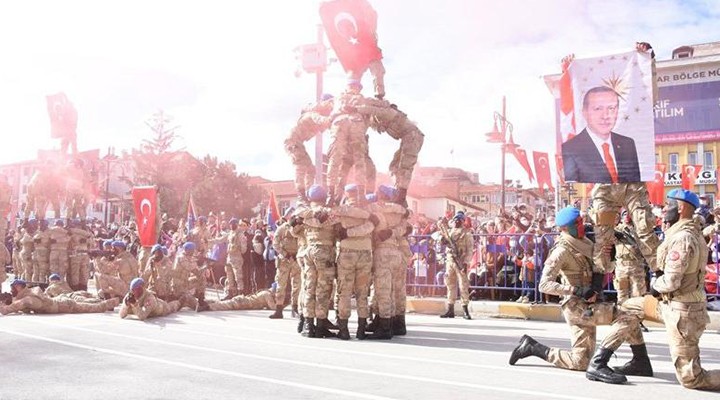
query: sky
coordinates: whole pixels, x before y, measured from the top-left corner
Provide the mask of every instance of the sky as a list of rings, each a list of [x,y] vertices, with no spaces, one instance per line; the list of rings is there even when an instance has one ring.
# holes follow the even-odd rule
[[[0,138],[0,164],[33,159],[39,149],[59,148],[59,141],[51,139],[45,96],[63,90],[78,109],[78,146],[80,150],[116,148],[116,152],[133,148],[152,136],[144,121],[160,108],[173,117],[180,137],[175,145],[199,157],[210,154],[235,163],[238,171],[275,180],[292,179],[294,171],[282,145],[304,106],[315,99],[315,75],[299,74],[293,48],[316,41],[319,19],[317,0],[211,1],[30,1],[0,3]],[[567,1],[483,0],[370,0],[378,14],[378,35],[384,58],[387,99],[397,104],[426,135],[419,165],[456,167],[480,174],[481,183],[500,182],[500,145],[486,143],[484,134],[492,129],[494,111],[500,111],[503,96],[507,96],[507,117],[514,125],[514,140],[532,154],[532,150],[554,153],[555,120],[554,101],[541,76],[559,72],[559,59],[572,52],[578,57],[612,53],[632,48],[635,41],[651,42],[659,60],[668,59],[677,46],[719,41],[720,1],[644,0]],[[398,143],[388,136],[370,132],[370,151],[379,171],[385,172]],[[347,80],[340,64],[333,62],[324,77],[324,92],[339,94]],[[516,161],[508,157],[507,179],[519,179],[527,186],[526,175]],[[367,73],[363,80],[365,96],[372,96],[372,77]],[[313,156],[313,142],[307,148]]]

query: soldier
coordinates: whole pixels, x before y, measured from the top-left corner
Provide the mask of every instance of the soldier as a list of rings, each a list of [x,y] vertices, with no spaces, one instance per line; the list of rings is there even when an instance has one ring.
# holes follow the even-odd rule
[[[359,81],[351,79],[348,84],[348,88],[336,102],[333,121],[331,127],[331,134],[332,140],[328,154],[327,186],[329,191],[328,205],[338,204],[341,185],[346,179],[345,174],[351,167],[355,167],[355,178],[358,182],[358,190],[364,200],[365,192],[367,185],[365,173],[366,169],[366,156],[368,152],[368,139],[366,133],[369,126],[368,119],[357,112],[353,104],[357,104],[361,102],[362,97],[360,93],[362,86]]]
[[[65,230],[63,221],[58,219],[55,222],[54,226],[49,229],[50,233],[50,252],[49,257],[50,273],[56,273],[63,277],[66,277],[69,262],[68,255],[69,244],[71,239],[67,231]]]
[[[189,294],[197,299],[199,304],[205,303],[205,294],[206,282],[205,277],[200,268],[201,263],[196,256],[197,248],[195,242],[186,242],[183,246],[183,251],[177,255],[173,267],[171,286],[172,293],[175,298],[182,298]]]
[[[298,242],[291,232],[292,228],[288,222],[294,210],[293,208],[289,208],[284,215],[285,222],[278,226],[272,245],[276,252],[276,271],[275,282],[277,283],[276,300],[276,308],[274,313],[269,318],[274,319],[283,318],[282,310],[286,304],[285,296],[288,286],[291,286],[291,298],[290,300],[293,318],[298,317],[298,301],[301,283],[300,280],[301,271],[297,261],[298,246]]]
[[[217,302],[209,301],[202,305],[198,305],[197,312],[208,311],[248,310],[253,310],[276,309],[275,293],[270,290],[264,290],[255,294],[247,296],[243,295],[239,295],[227,300]]]
[[[243,254],[247,252],[248,246],[248,241],[245,233],[247,226],[244,222],[240,224],[238,218],[232,218],[229,222],[230,226],[230,230],[223,234],[220,238],[211,240],[210,243],[214,244],[221,243],[226,243],[228,246],[228,251],[227,262],[225,266],[226,277],[225,288],[225,295],[223,300],[228,300],[235,296],[244,292],[244,275],[243,271],[244,263]]]
[[[330,218],[330,209],[323,206],[327,198],[327,194],[324,188],[318,185],[313,185],[308,189],[307,196],[310,203],[309,207],[299,211],[298,215],[290,221],[291,226],[303,225],[302,231],[307,241],[307,250],[304,277],[304,312],[305,324],[303,328],[303,336],[323,338],[336,336],[327,328],[331,325],[327,318],[329,305],[333,288],[333,282],[336,276],[335,257],[335,235],[332,226],[333,222]],[[317,318],[317,327],[314,323]]]
[[[306,193],[305,192],[314,182],[315,169],[311,160],[305,148],[304,143],[326,130],[330,127],[331,119],[328,117],[333,107],[333,96],[328,94],[323,94],[321,101],[316,106],[309,110],[303,110],[297,123],[284,143],[285,150],[290,155],[292,162],[295,167],[295,187],[297,191],[299,201],[307,203]]]
[[[125,318],[129,315],[135,315],[139,320],[144,321],[149,318],[165,316],[178,311],[185,305],[178,300],[167,302],[158,298],[152,291],[145,289],[145,281],[141,278],[134,278],[130,284],[130,289],[124,297],[119,313],[120,318]]]
[[[417,162],[419,152],[423,146],[424,135],[415,124],[408,119],[406,114],[399,110],[396,105],[389,103],[388,101],[365,98],[360,104],[355,105],[358,113],[370,118],[370,127],[379,133],[385,132],[394,139],[400,141],[399,149],[395,153],[389,167],[390,173],[394,180],[394,185],[398,188],[397,202],[407,208],[406,197],[407,191],[412,177],[412,173]]]
[[[594,350],[596,339],[596,325],[611,323],[616,308],[610,303],[597,303],[592,306],[598,294],[592,287],[592,267],[593,243],[585,237],[584,222],[578,209],[567,206],[556,215],[556,224],[562,231],[546,261],[539,286],[541,292],[552,295],[562,296],[561,306],[564,318],[571,328],[571,341],[572,347],[570,351],[544,346],[526,334],[522,337],[518,346],[513,350],[509,362],[513,366],[518,360],[532,355],[549,362],[558,367],[573,370],[586,370],[591,363],[590,358]],[[616,373],[605,365],[613,353],[601,347],[593,358],[592,364],[598,367],[593,369],[593,379],[609,383],[622,383],[627,381],[624,375]],[[556,282],[559,276],[562,283]]]
[[[86,291],[73,291],[70,287],[67,282],[63,280],[58,274],[51,274],[49,277],[49,284],[43,293],[52,298],[68,298],[77,302],[92,303],[99,303],[103,300],[93,295]]]
[[[172,264],[168,257],[168,250],[163,245],[155,244],[149,252],[150,257],[141,276],[147,284],[149,290],[156,294],[157,297],[163,300],[169,300],[172,296],[171,284],[172,276]]]
[[[19,258],[21,263],[21,273],[17,276],[22,279],[32,279],[34,272],[32,257],[34,249],[34,242],[33,238],[38,228],[38,223],[36,219],[30,218],[25,224],[22,236],[20,237],[19,242],[21,249],[19,254]]]
[[[372,234],[379,222],[378,216],[372,214],[368,211],[359,207],[360,199],[365,200],[365,194],[359,185],[350,184],[345,187],[345,195],[347,203],[334,208],[331,215],[339,221],[335,225],[338,244],[337,261],[338,281],[338,324],[339,328],[338,337],[343,340],[349,340],[348,322],[351,312],[351,299],[354,295],[357,305],[358,321],[367,320],[369,313],[368,298],[372,273],[373,260],[372,255]],[[364,324],[359,326],[355,336],[359,339],[365,339]],[[384,321],[386,329],[389,319]]]
[[[89,277],[89,273],[88,269],[90,261],[88,253],[93,243],[93,234],[87,230],[83,222],[74,219],[70,225],[69,231],[71,240],[69,261],[68,282],[70,286],[74,290],[87,290],[87,282]]]
[[[33,257],[34,272],[32,280],[36,282],[46,282],[49,274],[50,241],[51,237],[48,227],[48,221],[45,219],[41,219],[39,223],[39,229],[33,237],[34,247]]]
[[[298,249],[296,260],[300,269],[301,276],[300,281],[300,293],[298,297],[299,313],[299,319],[297,329],[298,333],[302,333],[303,331],[306,312],[304,311],[305,297],[305,292],[308,268],[307,265],[308,243],[305,235],[303,222],[301,217],[298,216],[308,207],[301,204],[288,221],[290,233],[297,239]]]
[[[211,233],[207,225],[207,217],[203,216],[199,216],[197,220],[197,224],[192,230],[187,241],[195,243],[196,247],[196,254],[201,256],[205,256],[209,247],[209,241],[212,237]]]
[[[121,241],[112,241],[113,259],[108,267],[111,272],[107,274],[101,273],[96,273],[100,288],[102,297],[122,297],[128,290],[131,281],[137,272],[137,262],[134,257],[127,251],[125,242]]]
[[[613,368],[619,373],[636,376],[654,376],[644,341],[632,342],[632,338],[642,335],[638,321],[643,318],[665,323],[670,352],[678,380],[685,388],[720,391],[720,370],[707,371],[702,368],[700,361],[699,341],[709,321],[704,283],[706,254],[700,230],[693,220],[693,215],[700,202],[696,194],[688,190],[674,189],[667,194],[668,203],[664,221],[670,225],[665,232],[665,239],[657,250],[658,268],[652,286],[653,295],[632,298],[624,302],[622,308],[635,318],[620,320],[613,324],[607,337],[602,341],[601,346],[611,352],[617,349],[623,342],[616,338],[627,339],[634,357],[623,366]],[[607,360],[603,361],[602,367],[607,367]],[[589,367],[588,378],[591,372]]]
[[[615,273],[614,284],[617,291],[617,304],[619,305],[629,298],[641,296],[647,293],[646,279],[647,275],[644,265],[644,260],[638,250],[637,243],[637,239],[631,219],[626,211],[622,216],[623,220],[618,226],[615,233],[617,243],[615,247],[616,251]]]
[[[112,250],[112,246],[113,240],[109,239],[102,242],[102,249],[105,254],[102,255],[94,259],[94,274],[93,278],[95,281],[95,285],[99,298],[106,298],[105,291],[108,287],[103,287],[103,283],[107,281],[101,281],[100,277],[104,275],[113,275],[116,273],[113,269],[112,261],[114,260],[114,253]],[[108,295],[107,298],[112,297]]]
[[[467,274],[467,269],[472,259],[473,247],[473,242],[472,233],[464,227],[465,218],[465,214],[460,211],[452,219],[452,229],[447,232],[444,221],[439,221],[440,232],[445,231],[446,233],[440,235],[440,241],[445,245],[447,281],[446,279],[448,307],[447,313],[440,316],[442,318],[455,318],[454,307],[457,296],[458,280],[460,284],[460,294],[463,311],[463,318],[468,320],[471,319],[468,308],[469,302],[469,282]]]
[[[21,311],[25,313],[32,312],[39,314],[78,313],[93,313],[111,311],[119,304],[119,299],[106,300],[102,302],[93,304],[84,302],[77,302],[68,298],[50,298],[42,292],[29,289],[25,281],[20,279],[15,279],[11,284],[11,292],[14,299],[10,305],[0,305],[0,314],[4,315]]]
[[[377,191],[376,202],[370,203],[368,207],[372,214],[371,219],[377,223],[373,239],[373,268],[372,275],[374,302],[377,308],[377,312],[373,321],[372,334],[366,337],[370,339],[391,339],[396,330],[400,336],[405,334],[404,312],[400,315],[395,314],[394,301],[400,301],[398,292],[405,293],[405,286],[399,287],[402,281],[400,274],[406,277],[406,270],[398,239],[405,233],[405,219],[408,211],[402,206],[390,203],[396,196],[396,189],[385,185],[380,185]],[[359,319],[358,324],[358,331],[364,330],[365,320]]]

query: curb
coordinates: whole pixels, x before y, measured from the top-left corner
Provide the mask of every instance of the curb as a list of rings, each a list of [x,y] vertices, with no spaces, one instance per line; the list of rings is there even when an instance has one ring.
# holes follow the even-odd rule
[[[565,322],[560,306],[556,304],[526,304],[510,302],[478,301],[471,301],[468,308],[472,317],[482,317],[508,318],[554,322]],[[446,310],[446,300],[442,298],[420,298],[408,297],[406,301],[406,312],[413,313],[435,315],[442,315]],[[709,311],[710,322],[705,330],[714,331],[720,331],[720,312]],[[462,315],[462,307],[457,301],[454,306],[456,315]],[[645,325],[651,327],[662,327],[662,324],[649,321],[645,321]]]

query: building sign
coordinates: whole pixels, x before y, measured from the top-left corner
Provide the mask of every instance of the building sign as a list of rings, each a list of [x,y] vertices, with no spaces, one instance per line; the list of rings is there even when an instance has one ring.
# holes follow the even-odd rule
[[[657,77],[658,89],[658,97],[654,109],[656,144],[671,143],[680,143],[710,141],[720,139],[720,68],[715,66],[702,68],[696,67],[679,71],[659,72]]]
[[[700,173],[696,182],[697,185],[715,184],[717,183],[716,171],[712,170],[704,170],[700,172]],[[682,178],[682,174],[679,172],[669,172],[665,174],[665,186],[681,186]]]

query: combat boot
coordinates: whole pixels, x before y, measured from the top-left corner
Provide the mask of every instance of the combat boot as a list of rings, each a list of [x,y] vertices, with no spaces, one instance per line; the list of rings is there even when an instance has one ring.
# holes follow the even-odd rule
[[[393,335],[403,336],[407,333],[405,321],[405,316],[404,314],[402,315],[398,315],[393,317],[392,320],[392,331]]]
[[[368,324],[367,324],[365,328],[365,332],[374,332],[377,327],[379,324],[379,317],[376,313],[372,319],[372,321]]]
[[[298,318],[299,314],[298,311],[298,307],[297,305],[293,305],[291,308],[291,317],[294,318]]]
[[[441,315],[440,318],[453,318],[455,317],[454,308],[454,304],[448,304],[448,309],[446,313]]]
[[[360,340],[362,340],[366,339],[366,333],[367,319],[365,318],[358,318],[358,326],[356,332],[356,338]]]
[[[406,199],[407,193],[407,189],[405,188],[398,188],[397,197],[395,200],[395,203],[400,205],[406,208],[408,207],[408,204]]]
[[[197,310],[199,302],[196,298],[188,294],[187,294],[178,299],[180,300],[181,308],[183,307],[187,307],[191,309],[192,310]],[[202,303],[206,304],[205,302]]]
[[[613,354],[612,350],[600,346],[590,361],[590,362],[586,371],[586,378],[592,381],[598,381],[613,384],[621,384],[627,382],[627,378],[623,375],[612,370],[607,364]]]
[[[210,310],[210,308],[207,302],[203,301],[204,302],[197,302],[196,304],[195,311],[198,312],[202,312]]]
[[[307,318],[306,317],[305,322],[303,329],[302,336],[312,338],[316,337],[316,327],[314,322],[314,318]]]
[[[509,361],[509,365],[514,365],[519,360],[531,356],[535,356],[547,361],[549,352],[550,349],[546,346],[539,343],[528,335],[523,335],[518,346],[512,351]]]
[[[271,319],[283,319],[283,315],[282,310],[283,312],[283,306],[281,305],[277,305],[276,308],[275,312],[268,317]]]
[[[225,301],[230,300],[237,295],[235,294],[237,293],[231,292],[229,291],[221,300],[221,301]]]
[[[298,333],[302,333],[303,331],[305,320],[305,318],[302,313],[299,316],[298,324],[297,327],[297,331]]]
[[[323,319],[318,319],[317,325],[315,329],[315,336],[313,337],[320,338],[329,338],[336,337],[336,334],[331,332],[328,327],[331,324],[327,318]]]
[[[392,339],[393,334],[392,331],[392,322],[391,318],[380,318],[378,325],[375,330],[371,335],[366,336],[367,339],[376,340],[387,340]]]
[[[471,320],[472,318],[469,312],[468,305],[463,305],[462,308],[464,313],[463,318],[467,320]]]
[[[634,357],[628,362],[622,366],[611,368],[617,373],[623,374],[623,375],[653,377],[653,372],[650,360],[648,356],[647,349],[645,344],[638,345],[630,345]]]
[[[350,336],[348,328],[348,319],[340,319],[339,321],[338,319],[339,330],[337,334],[337,337],[342,340],[349,340]]]

